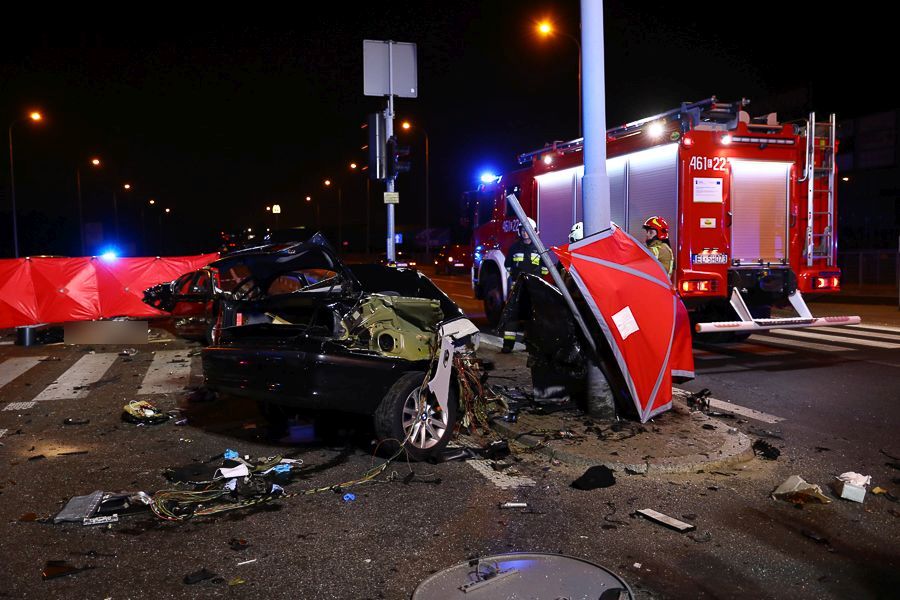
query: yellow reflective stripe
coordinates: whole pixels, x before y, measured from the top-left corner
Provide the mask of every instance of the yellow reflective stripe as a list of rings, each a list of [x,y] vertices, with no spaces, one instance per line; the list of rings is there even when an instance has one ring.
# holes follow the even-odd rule
[[[540,264],[540,256],[532,253],[531,258],[531,264],[536,265]]]

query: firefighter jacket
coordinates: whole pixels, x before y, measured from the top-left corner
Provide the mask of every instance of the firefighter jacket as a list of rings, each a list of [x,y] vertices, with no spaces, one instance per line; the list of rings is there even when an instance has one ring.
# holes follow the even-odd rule
[[[671,280],[674,268],[674,256],[671,247],[666,243],[658,239],[653,239],[648,247],[655,257],[660,261]]]
[[[505,262],[505,266],[513,281],[521,273],[526,273],[541,276],[548,274],[547,268],[542,264],[540,255],[536,251],[535,247],[533,243],[525,243],[519,238],[509,249]]]

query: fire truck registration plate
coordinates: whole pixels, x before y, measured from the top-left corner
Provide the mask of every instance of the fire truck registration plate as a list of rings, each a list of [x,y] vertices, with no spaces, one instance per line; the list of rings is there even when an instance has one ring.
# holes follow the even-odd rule
[[[728,264],[728,254],[712,253],[702,253],[692,255],[692,262],[695,264]]]

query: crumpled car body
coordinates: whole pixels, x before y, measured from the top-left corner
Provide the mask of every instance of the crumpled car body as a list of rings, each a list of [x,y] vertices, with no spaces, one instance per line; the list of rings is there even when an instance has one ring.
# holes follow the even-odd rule
[[[459,307],[421,273],[377,265],[344,265],[319,233],[307,242],[274,251],[231,257],[214,262],[222,281],[231,281],[231,291],[220,296],[221,335],[202,355],[206,383],[211,389],[234,396],[257,400],[269,409],[323,409],[374,415],[379,438],[405,442],[414,458],[421,458],[447,445],[455,422],[455,389],[451,382],[452,354],[476,343],[477,328],[467,320]],[[418,440],[409,444],[414,429]],[[235,273],[246,274],[235,282]]]
[[[157,309],[170,313],[172,317],[172,323],[176,334],[182,337],[210,341],[216,317],[216,299],[221,291],[217,270],[209,266],[185,274],[173,281],[156,285],[144,291],[143,302]]]

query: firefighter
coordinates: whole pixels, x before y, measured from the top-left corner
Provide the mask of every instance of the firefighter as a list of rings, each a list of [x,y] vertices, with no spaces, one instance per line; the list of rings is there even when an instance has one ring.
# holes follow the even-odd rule
[[[520,274],[525,273],[542,276],[547,275],[549,270],[541,263],[541,258],[524,227],[520,224],[518,228],[518,238],[510,248],[505,261],[505,267],[509,274],[508,289],[511,289],[513,284]],[[517,338],[517,331],[504,331],[503,346],[502,352],[507,353],[512,351]],[[528,221],[532,228],[537,234],[537,223],[529,217]]]
[[[652,216],[645,221],[643,225],[646,236],[646,244],[650,250],[663,266],[671,280],[673,275],[674,265],[674,256],[668,238],[668,225],[664,218],[660,216]]]

